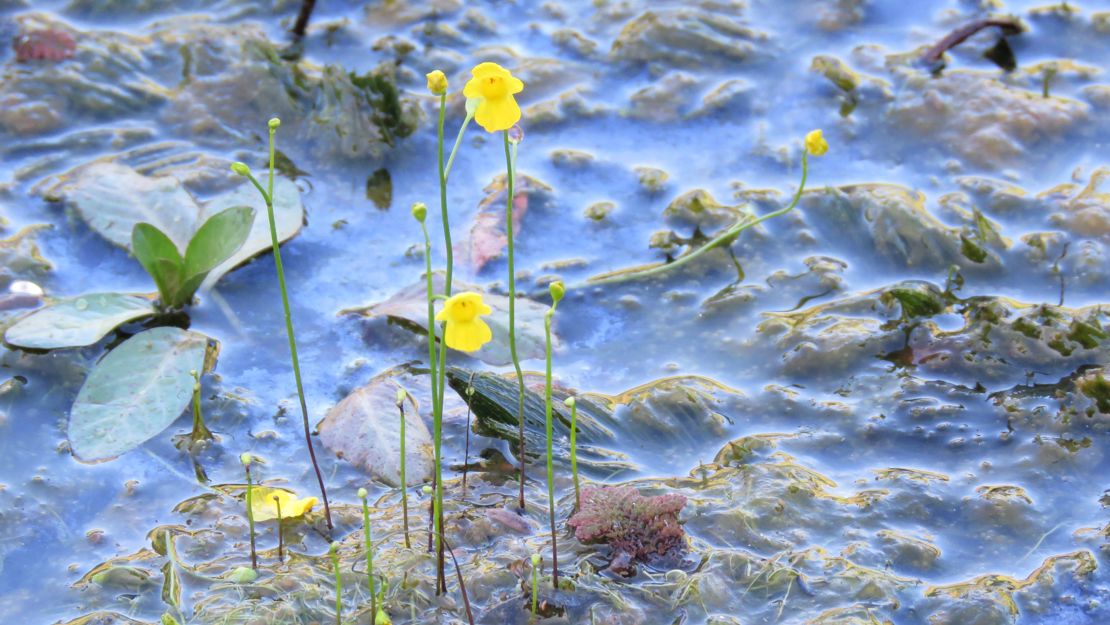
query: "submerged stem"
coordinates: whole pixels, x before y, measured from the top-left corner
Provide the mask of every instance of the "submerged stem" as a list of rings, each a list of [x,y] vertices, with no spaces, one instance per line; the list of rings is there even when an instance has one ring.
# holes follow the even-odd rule
[[[371,600],[371,615],[377,615],[377,605],[376,582],[374,577],[373,564],[373,552],[372,533],[366,494],[365,489],[360,489],[359,496],[361,500],[364,524],[364,536],[367,565],[367,571]]]
[[[508,130],[503,132],[507,175],[507,198],[506,221],[509,302],[509,326],[510,352],[517,378],[518,386],[519,460],[520,466],[519,504],[521,510],[525,509],[524,487],[526,466],[524,432],[524,400],[525,392],[523,375],[517,351],[515,328],[515,302],[516,298],[515,281],[513,217],[514,189],[514,165],[511,150]]]
[[[804,190],[807,176],[807,158],[808,152],[802,151],[802,172],[800,184],[792,200],[786,207],[748,221],[741,221],[731,226],[699,248],[678,258],[671,262],[654,266],[641,270],[587,280],[585,286],[595,286],[616,283],[655,276],[689,263],[711,250],[724,244],[729,243],[740,233],[769,219],[785,214],[795,208]]]
[[[340,563],[338,553],[339,544],[336,542],[332,542],[329,551],[333,566],[335,578],[336,623],[336,625],[342,625],[342,587]]]
[[[247,483],[246,496],[246,507],[249,529],[252,568],[256,570],[258,569],[256,550],[255,527],[252,504],[252,494],[253,488],[252,479],[249,462],[244,463]]]

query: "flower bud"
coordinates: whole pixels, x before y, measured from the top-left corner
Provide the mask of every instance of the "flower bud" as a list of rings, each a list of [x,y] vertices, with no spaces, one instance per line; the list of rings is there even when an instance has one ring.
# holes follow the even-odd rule
[[[429,495],[433,492],[431,487],[427,485],[423,486],[422,491],[425,495]]]
[[[560,279],[549,284],[549,290],[553,303],[557,304],[562,300],[565,294],[565,285]]]
[[[540,565],[542,559],[540,554],[536,553],[531,556],[531,562],[533,567],[536,567]]]
[[[253,459],[251,453],[243,452],[240,457],[241,463],[245,466],[249,467],[251,464]]]
[[[442,95],[446,93],[448,88],[448,80],[444,73],[440,70],[435,70],[426,74],[427,83],[427,87],[430,92],[435,95]]]
[[[427,213],[427,206],[422,202],[415,202],[411,208],[411,212],[414,218],[420,223],[424,223]]]
[[[828,150],[828,145],[823,136],[821,129],[815,129],[806,134],[805,139],[805,148],[807,152],[815,156],[823,156]]]
[[[268,126],[270,130],[275,130],[280,127],[281,123],[280,118],[275,117],[268,120]]]
[[[357,492],[358,497],[363,500],[365,500],[366,499],[368,495],[368,491],[364,488],[359,488]]]
[[[571,396],[572,397],[569,397],[564,400],[564,404],[568,407],[573,409],[576,405],[576,401],[575,397]]]
[[[397,405],[402,405],[406,399],[408,393],[403,389],[399,389],[396,393],[396,397],[395,401]]]
[[[333,556],[337,555],[340,545],[338,542],[332,542],[329,547],[329,553]]]
[[[231,170],[236,174],[242,176],[249,176],[251,172],[249,168],[245,163],[239,162],[233,162],[231,165]]]
[[[383,609],[379,608],[374,620],[374,625],[392,625],[392,622],[388,614]]]

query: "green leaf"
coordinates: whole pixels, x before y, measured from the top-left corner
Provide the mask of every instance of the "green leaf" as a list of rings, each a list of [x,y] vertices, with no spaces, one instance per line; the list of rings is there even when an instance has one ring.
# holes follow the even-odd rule
[[[189,300],[211,270],[227,260],[241,248],[249,236],[255,216],[255,210],[248,206],[236,206],[216,214],[207,220],[195,234],[189,244],[184,257],[184,282],[181,294],[184,300]]]
[[[68,430],[70,444],[76,459],[85,462],[99,462],[111,459],[135,448],[160,433],[175,421],[190,404],[194,381],[190,371],[204,371],[208,341],[207,336],[173,327],[158,327],[135,335],[107,354],[93,369],[80,390],[71,411]]]
[[[210,271],[201,288],[208,289],[225,274],[258,255],[268,253],[273,249],[266,206],[260,194],[251,184],[245,183],[233,191],[215,198],[204,207],[203,215],[215,215],[231,207],[246,206],[254,208],[257,216],[243,245],[229,258]],[[299,190],[295,182],[278,176],[275,180],[274,193],[274,215],[278,241],[285,242],[297,234],[303,226],[305,213]]]
[[[137,259],[155,282],[161,295],[163,305],[172,308],[180,307],[180,292],[184,279],[184,262],[176,245],[168,236],[156,227],[147,223],[137,223],[132,232],[132,249]]]
[[[119,293],[97,293],[61,300],[31,313],[7,329],[3,338],[8,344],[18,347],[34,349],[57,349],[88,346],[95,343],[121,324],[155,314],[154,304],[145,297]]]

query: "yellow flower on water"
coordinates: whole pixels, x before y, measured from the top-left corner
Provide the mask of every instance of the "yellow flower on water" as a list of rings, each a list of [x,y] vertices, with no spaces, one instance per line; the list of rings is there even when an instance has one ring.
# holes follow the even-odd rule
[[[815,156],[823,156],[828,150],[828,145],[823,136],[821,129],[815,129],[806,134],[805,139],[805,149],[811,154]]]
[[[278,502],[280,502],[281,519],[285,520],[302,516],[313,509],[318,500],[315,496],[298,499],[295,494],[285,489],[262,487],[255,486],[252,491],[251,510],[255,522],[278,519]],[[274,501],[275,495],[279,501]]]
[[[472,73],[473,78],[464,86],[464,96],[468,98],[480,98],[475,115],[476,122],[489,132],[507,130],[520,120],[521,111],[513,95],[522,91],[524,87],[523,82],[512,76],[510,72],[496,63],[484,62],[473,68]]]
[[[430,92],[435,95],[442,95],[447,92],[448,86],[448,81],[446,75],[440,70],[435,70],[426,74],[427,83],[427,87]]]
[[[438,321],[446,321],[446,327],[444,339],[448,347],[461,351],[468,352],[476,351],[492,339],[491,329],[479,316],[491,314],[491,308],[483,302],[481,294],[473,292],[465,292],[454,295],[445,301],[443,309],[434,317]]]

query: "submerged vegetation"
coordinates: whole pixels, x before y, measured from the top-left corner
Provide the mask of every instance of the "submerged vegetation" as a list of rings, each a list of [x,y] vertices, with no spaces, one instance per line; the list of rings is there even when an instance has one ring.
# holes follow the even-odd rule
[[[503,3],[75,0],[0,6],[0,34],[14,41],[0,61],[0,133],[8,138],[0,205],[0,259],[0,322],[5,344],[0,406],[0,621],[92,625],[368,624],[1013,625],[1109,621],[1110,498],[1101,482],[1110,430],[1109,194],[1103,163],[1110,90],[1097,62],[1109,49],[1110,13],[1062,4],[945,1],[931,8],[882,0],[797,3],[639,2]]]

